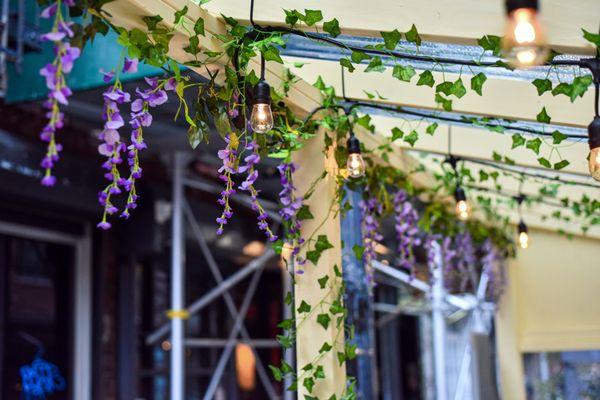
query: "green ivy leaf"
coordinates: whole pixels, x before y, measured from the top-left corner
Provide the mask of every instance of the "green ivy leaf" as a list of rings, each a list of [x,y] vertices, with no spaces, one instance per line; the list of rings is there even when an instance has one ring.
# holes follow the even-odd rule
[[[284,12],[286,16],[285,21],[288,25],[292,26],[296,25],[301,15],[297,10],[285,10],[284,8]]]
[[[303,385],[307,390],[311,394],[315,384],[313,377],[312,379],[312,377],[308,377],[303,380]]]
[[[491,51],[494,55],[499,57],[502,55],[501,46],[501,39],[499,36],[491,35],[486,35],[479,39],[478,38],[478,43],[484,50]]]
[[[146,25],[149,31],[153,31],[156,30],[158,23],[162,21],[163,19],[160,15],[156,15],[154,16],[144,16],[142,19]]]
[[[278,327],[285,330],[290,330],[294,325],[294,320],[290,318],[289,318],[281,321],[277,326]]]
[[[479,170],[479,180],[480,182],[484,182],[488,180],[489,179],[489,175],[486,171],[482,170]]]
[[[536,154],[539,155],[540,147],[542,143],[542,141],[540,138],[536,138],[534,139],[528,140],[526,144],[526,147],[531,150]]]
[[[379,32],[382,37],[384,41],[385,47],[389,50],[394,50],[398,44],[401,38],[401,33],[396,29],[392,30],[394,31],[388,32]]]
[[[560,170],[570,165],[570,162],[567,160],[561,160],[561,161],[554,164],[553,167],[556,170]]]
[[[324,369],[322,365],[318,365],[314,373],[313,377],[316,379],[324,379],[325,377]]]
[[[355,244],[352,249],[356,258],[359,260],[362,260],[365,249],[365,247],[358,244]]]
[[[336,276],[337,277],[341,278],[342,277],[342,273],[337,264],[335,264],[333,268],[334,272]]]
[[[516,133],[512,135],[512,144],[511,149],[515,149],[516,148],[524,145],[526,141],[526,139],[521,135],[517,133]]]
[[[319,323],[324,329],[328,329],[329,324],[331,320],[328,314],[322,313],[317,316],[317,323]]]
[[[305,16],[302,20],[306,25],[311,26],[324,19],[321,11],[319,10],[313,10],[305,9]]]
[[[298,313],[307,313],[311,311],[311,307],[306,301],[302,300],[300,305],[297,310]]]
[[[598,47],[600,47],[600,34],[598,33],[593,33],[589,32],[584,29],[582,29],[583,33],[583,37],[588,41]]]
[[[536,79],[532,81],[533,85],[537,88],[538,95],[541,95],[546,92],[552,90],[552,81],[548,79]]]
[[[495,151],[494,150],[492,156],[494,161],[499,162],[502,160],[502,156],[498,153]]]
[[[419,76],[419,79],[417,83],[417,86],[424,86],[433,87],[435,83],[435,81],[432,72],[428,70],[424,70]]]
[[[374,57],[370,62],[365,70],[365,72],[372,72],[370,71],[378,72],[382,72],[385,70],[385,66],[384,66],[380,57]]]
[[[431,124],[426,128],[426,133],[430,135],[434,135],[434,134],[438,127],[438,123],[436,122],[435,122]]]
[[[287,292],[285,297],[284,300],[285,304],[290,305],[292,302],[292,297],[291,292]]]
[[[398,139],[402,138],[404,136],[404,132],[399,128],[398,127],[394,127],[392,130],[392,134],[391,141],[393,142]]]
[[[323,25],[323,30],[328,33],[334,38],[340,35],[341,33],[338,20],[335,18],[330,21],[325,22]]]
[[[413,24],[410,30],[405,33],[406,40],[413,43],[420,47],[422,40],[419,34],[415,25]]]
[[[412,147],[414,147],[414,145],[418,139],[419,137],[418,133],[416,130],[412,130],[410,133],[403,138],[404,142],[408,143]]]
[[[319,351],[319,353],[324,353],[329,351],[333,348],[332,347],[329,343],[326,342],[325,341]]]
[[[185,6],[180,10],[176,11],[174,14],[174,24],[178,24],[185,15],[187,14],[188,8],[189,7]]]
[[[262,53],[265,60],[266,61],[275,61],[279,63],[283,64],[283,60],[281,59],[279,50],[277,47],[273,46],[266,46],[266,47],[262,49]]]
[[[436,94],[435,97],[435,101],[442,106],[445,111],[452,111],[452,100],[444,98],[444,97],[439,94]]]
[[[367,60],[371,58],[371,56],[363,52],[359,51],[353,51],[351,54],[351,61],[354,63],[360,63],[364,60]]]
[[[325,275],[317,280],[321,289],[324,289],[326,286],[329,279],[329,276]]]
[[[562,94],[568,96],[569,98],[572,92],[572,86],[567,83],[563,82],[559,84],[552,90],[552,95],[555,96]]]
[[[537,160],[539,164],[547,168],[551,168],[551,164],[550,163],[546,158],[542,157],[540,158],[537,159]]]
[[[466,93],[467,92],[465,87],[461,78],[459,78],[453,83],[452,88],[452,94],[456,96],[458,98],[462,98]]]
[[[296,217],[300,220],[307,220],[314,219],[314,217],[310,210],[309,206],[307,205],[302,205],[298,211]]]
[[[194,28],[194,32],[198,35],[205,35],[205,28],[204,19],[201,17],[200,16],[196,22],[195,21]]]
[[[404,66],[400,65],[395,65],[393,69],[393,74],[392,72],[393,77],[405,82],[409,82],[416,73],[413,67],[409,65]]]
[[[348,69],[348,70],[351,74],[355,69],[355,68],[351,61],[347,58],[342,58],[339,61],[340,65]]]
[[[268,365],[274,378],[277,382],[281,382],[283,377],[283,375],[281,371],[278,367],[272,365]]]
[[[553,143],[554,145],[559,144],[561,143],[569,137],[557,130],[556,130],[552,133]]]
[[[543,123],[550,123],[551,119],[546,110],[545,107],[543,107],[539,114],[536,117],[537,121]]]
[[[482,74],[481,72],[471,78],[471,89],[477,93],[481,96],[482,96],[482,89],[483,85],[487,79],[487,77],[483,72]]]
[[[574,102],[577,97],[583,97],[583,96],[593,82],[593,78],[592,75],[586,75],[582,76],[576,77],[571,85],[572,89],[571,91],[570,98],[571,102]]]

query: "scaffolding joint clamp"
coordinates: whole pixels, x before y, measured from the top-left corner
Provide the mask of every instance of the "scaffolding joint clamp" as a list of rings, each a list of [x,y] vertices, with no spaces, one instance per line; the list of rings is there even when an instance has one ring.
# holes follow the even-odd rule
[[[173,319],[180,319],[184,320],[189,318],[190,315],[188,311],[184,309],[182,310],[175,310],[171,309],[166,312],[167,317],[172,320]]]

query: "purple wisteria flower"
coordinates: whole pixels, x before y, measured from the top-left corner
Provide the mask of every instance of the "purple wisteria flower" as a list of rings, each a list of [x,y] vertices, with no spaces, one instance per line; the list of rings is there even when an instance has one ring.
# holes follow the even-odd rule
[[[482,274],[486,274],[489,279],[486,294],[497,301],[504,291],[506,284],[506,278],[504,270],[503,258],[499,253],[497,249],[493,246],[492,242],[488,239],[484,243],[482,247],[483,254],[482,261]]]
[[[376,247],[379,242],[383,240],[383,235],[379,232],[380,226],[378,218],[382,212],[382,206],[376,198],[371,198],[365,201],[362,201],[360,205],[362,213],[362,233],[364,249],[363,256],[363,260],[365,265],[367,282],[372,288],[375,284],[373,270],[371,263],[376,257]]]
[[[222,235],[224,231],[224,227],[233,215],[233,210],[229,203],[230,196],[236,193],[232,176],[237,173],[236,162],[237,164],[237,152],[233,147],[229,136],[225,137],[226,148],[218,151],[217,155],[222,162],[222,165],[218,171],[220,179],[225,183],[225,189],[221,192],[221,196],[218,201],[219,204],[224,207],[221,215],[215,221],[220,225],[217,229],[217,235]]]
[[[476,252],[471,235],[468,231],[463,233],[459,233],[455,238],[456,258],[456,267],[460,275],[460,290],[464,291],[471,272],[474,268],[477,262]]]
[[[295,272],[300,275],[304,272],[303,268],[307,261],[305,258],[299,256],[301,248],[305,241],[301,236],[301,221],[297,217],[298,212],[302,207],[303,198],[296,195],[296,189],[293,184],[292,177],[297,168],[295,163],[281,163],[277,168],[280,174],[280,182],[282,186],[279,196],[281,207],[278,213],[286,224],[287,229],[286,240],[287,247],[291,249],[290,257],[294,262]]]
[[[107,158],[102,166],[106,171],[104,176],[110,183],[98,195],[98,202],[105,208],[101,221],[96,227],[106,230],[112,226],[107,220],[108,216],[117,213],[118,209],[112,202],[112,196],[122,193],[122,188],[125,184],[124,179],[121,178],[118,166],[123,162],[122,153],[126,151],[126,146],[122,141],[118,129],[124,126],[124,121],[120,113],[119,105],[130,102],[131,98],[130,94],[123,91],[119,79],[103,93],[104,104],[103,118],[105,122],[103,131],[100,133],[99,138],[102,142],[98,147],[98,152]]]
[[[48,110],[46,114],[48,121],[40,134],[41,140],[47,144],[46,154],[41,162],[41,166],[45,171],[41,183],[45,186],[53,186],[56,182],[56,178],[52,173],[53,166],[59,161],[59,154],[62,150],[62,146],[56,142],[56,131],[64,126],[64,115],[60,111],[60,105],[67,105],[72,92],[66,83],[65,75],[71,72],[75,61],[80,55],[80,49],[70,45],[66,40],[74,36],[71,27],[72,23],[64,20],[61,8],[58,3],[53,3],[41,12],[41,18],[55,18],[51,31],[43,35],[42,40],[53,42],[55,57],[52,63],[46,64],[40,71],[40,75],[44,77],[46,85],[49,91],[47,99],[44,103],[44,107]],[[69,0],[64,3],[69,4]]]
[[[143,137],[143,129],[148,127],[152,124],[153,118],[148,109],[164,103],[168,97],[163,87],[167,87],[166,80],[159,84],[155,81],[151,80],[149,89],[143,91],[138,88],[135,93],[136,98],[131,104],[131,118],[129,122],[132,129],[130,139],[130,143],[127,148],[128,163],[130,174],[128,178],[122,182],[124,187],[128,192],[128,198],[124,209],[120,216],[125,219],[129,218],[131,210],[136,208],[139,197],[135,186],[136,180],[142,178],[142,169],[139,162],[139,152],[147,148],[146,144]],[[137,69],[137,60],[134,61]],[[128,71],[133,71],[130,67]]]
[[[410,201],[406,192],[400,189],[394,196],[393,202],[394,206],[394,214],[396,237],[398,242],[397,249],[399,260],[399,265],[404,268],[409,269],[411,273],[411,277],[414,277],[414,272],[415,262],[413,249],[421,244],[418,225],[419,218],[416,210]]]
[[[254,168],[260,161],[260,157],[258,153],[259,148],[257,143],[253,140],[251,141],[247,141],[245,145],[245,150],[244,165],[239,166],[237,172],[242,173],[247,172],[246,178],[238,188],[241,190],[247,191],[250,195],[252,203],[252,209],[258,213],[257,219],[259,229],[265,232],[267,239],[271,242],[276,241],[277,237],[271,230],[267,221],[268,215],[258,200],[258,195],[260,192],[253,186],[258,177],[258,171]]]

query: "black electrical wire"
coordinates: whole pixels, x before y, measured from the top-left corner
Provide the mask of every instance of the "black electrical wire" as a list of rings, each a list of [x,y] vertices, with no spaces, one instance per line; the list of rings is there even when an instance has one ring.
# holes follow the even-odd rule
[[[477,191],[492,193],[494,194],[513,199],[518,202],[519,194],[510,193],[500,190],[492,188],[470,184],[466,184],[465,187]],[[554,202],[533,196],[525,196],[531,198],[535,198],[535,202],[546,205],[559,208],[565,208],[565,205],[559,202]]]

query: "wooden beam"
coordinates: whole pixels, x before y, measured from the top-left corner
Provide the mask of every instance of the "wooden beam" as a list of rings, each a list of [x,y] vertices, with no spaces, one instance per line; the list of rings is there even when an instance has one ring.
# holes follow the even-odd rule
[[[379,37],[379,32],[397,29],[404,31],[409,30],[412,24],[416,25],[424,40],[446,43],[467,44],[476,44],[476,40],[487,34],[503,36],[505,21],[504,1],[499,0],[489,1],[457,0],[432,0],[428,1],[416,0],[373,0],[366,2],[354,2],[350,5],[347,0],[330,0],[325,2],[317,0],[306,0],[301,3],[291,0],[256,0],[254,18],[257,23],[265,25],[283,25],[285,20],[284,9],[317,9],[323,11],[324,21],[337,18],[343,33],[353,35]],[[595,48],[582,37],[581,27],[593,33],[598,31],[598,15],[600,15],[600,2],[593,0],[566,1],[562,0],[543,0],[541,4],[541,20],[546,29],[549,45],[560,52],[576,54],[594,54]],[[207,9],[217,14],[222,13],[249,24],[250,0],[213,0],[206,4]]]

